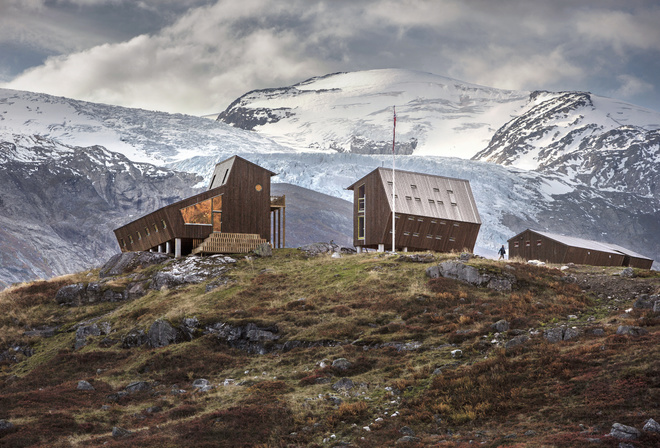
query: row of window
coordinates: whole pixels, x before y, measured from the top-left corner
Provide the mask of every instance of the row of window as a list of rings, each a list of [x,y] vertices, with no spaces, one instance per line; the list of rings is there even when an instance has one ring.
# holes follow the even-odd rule
[[[520,241],[515,241],[513,246],[517,248],[520,247]],[[526,239],[525,244],[526,247],[530,247],[531,245],[531,241]],[[536,243],[537,246],[541,246],[542,244],[542,240],[538,239]]]
[[[152,226],[154,232],[157,233],[160,231],[156,223],[153,223]],[[148,226],[144,228],[145,236],[150,236],[150,230]],[[129,244],[134,244],[134,240],[133,235],[128,235]],[[142,234],[140,231],[136,231],[137,240],[142,240]],[[164,231],[167,227],[165,220],[161,220],[161,226]],[[121,242],[121,246],[126,247],[127,246],[126,242],[122,237]]]
[[[431,239],[442,240],[442,235],[438,235],[428,234],[426,236],[427,239]],[[412,237],[418,237],[421,235],[417,232],[412,232]],[[451,242],[455,242],[455,237],[451,236],[447,239]],[[407,231],[404,231],[403,235],[406,236],[410,236],[411,232]],[[392,234],[392,232],[390,229],[389,233]]]
[[[417,221],[422,223],[424,222],[424,218],[420,217],[410,216],[408,216],[407,220],[409,221],[413,221],[417,220]],[[432,224],[436,224],[445,225],[448,223],[444,220],[430,219],[430,223]],[[452,224],[455,227],[460,227],[460,223],[456,222]],[[400,219],[401,215],[396,214],[396,219]]]

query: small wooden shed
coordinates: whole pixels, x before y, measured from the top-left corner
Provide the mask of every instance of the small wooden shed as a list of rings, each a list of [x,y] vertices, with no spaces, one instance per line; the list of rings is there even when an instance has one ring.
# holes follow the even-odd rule
[[[207,191],[166,206],[114,230],[117,240],[122,251],[153,251],[174,253],[176,257],[192,253],[236,253],[247,252],[254,249],[264,242],[269,242],[276,247],[283,247],[285,243],[285,197],[270,197],[270,179],[274,173],[238,156],[234,156],[217,164]]]
[[[473,251],[481,224],[476,204],[468,181],[464,180],[428,174],[396,170],[395,175],[395,187],[392,169],[378,168],[346,188],[354,191],[354,244],[357,249],[369,248],[381,251],[392,246],[392,224],[393,204],[396,210],[396,250],[424,251],[429,250],[443,252],[468,250]],[[392,193],[394,186],[396,195],[393,203]]]
[[[645,269],[650,269],[654,260],[614,244],[594,241],[528,229],[508,240],[510,257],[519,257],[526,260],[534,259],[551,263],[563,264],[568,263],[583,264],[597,266],[627,266]]]

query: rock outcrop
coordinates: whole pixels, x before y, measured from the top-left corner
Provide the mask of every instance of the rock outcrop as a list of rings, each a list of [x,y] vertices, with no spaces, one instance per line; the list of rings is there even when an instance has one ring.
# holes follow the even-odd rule
[[[511,274],[503,273],[498,275],[486,272],[482,272],[478,269],[459,261],[445,261],[436,266],[429,267],[426,271],[427,276],[431,278],[445,277],[462,281],[477,286],[481,286],[500,291],[510,291],[516,280]]]

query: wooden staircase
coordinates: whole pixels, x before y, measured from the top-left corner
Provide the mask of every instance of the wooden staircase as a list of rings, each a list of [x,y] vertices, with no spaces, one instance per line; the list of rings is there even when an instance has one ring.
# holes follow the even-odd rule
[[[256,249],[262,244],[267,243],[267,240],[262,238],[257,234],[224,233],[220,232],[213,232],[198,246],[192,250],[192,254],[206,254],[229,253],[246,253]]]

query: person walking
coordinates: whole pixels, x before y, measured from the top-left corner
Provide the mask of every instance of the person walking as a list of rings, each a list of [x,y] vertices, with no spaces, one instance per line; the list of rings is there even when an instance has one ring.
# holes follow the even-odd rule
[[[499,256],[498,260],[501,260],[505,258],[506,250],[503,244],[500,249],[498,251]]]

